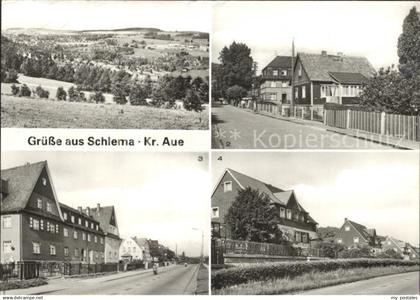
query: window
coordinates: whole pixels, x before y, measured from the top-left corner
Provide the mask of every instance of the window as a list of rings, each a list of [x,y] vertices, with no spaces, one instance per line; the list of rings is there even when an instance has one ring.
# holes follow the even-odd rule
[[[87,234],[87,239],[89,243],[91,240],[91,235],[89,234]]]
[[[283,81],[281,85],[283,86],[281,87],[288,87],[288,85],[289,85],[287,81]]]
[[[299,217],[300,221],[301,222],[303,223],[304,221],[304,215],[302,214],[299,215],[300,219]]]
[[[58,234],[59,232],[59,226],[57,223],[55,226],[55,233]]]
[[[33,229],[35,230],[39,230],[39,220],[37,219],[33,219]]]
[[[82,236],[82,240],[86,240],[86,235],[83,231]]]
[[[273,70],[272,73],[273,76],[278,76],[279,73],[278,70]]]
[[[98,242],[97,237],[95,234],[94,238],[94,242],[97,243]]]
[[[342,239],[340,238],[341,239],[337,239],[337,243],[342,243]]]
[[[283,76],[287,76],[287,70],[282,70],[281,73]]]
[[[75,223],[75,218],[72,214],[71,218],[71,222],[74,223]]]
[[[68,216],[66,212],[64,212],[63,215],[64,220],[67,220]]]
[[[33,253],[36,254],[40,254],[40,243],[38,242],[32,242],[33,246]]]
[[[293,215],[293,217],[294,221],[298,221],[299,219],[299,213],[298,212],[294,212]]]
[[[80,218],[78,218],[78,224],[81,225],[82,225],[82,219]]]
[[[52,212],[52,207],[51,203],[47,202],[46,205],[47,203],[46,207],[48,212]]]
[[[354,237],[353,241],[355,242],[353,243],[359,243],[359,237]]]
[[[42,209],[43,207],[43,203],[42,199],[38,198],[37,199],[37,208]]]
[[[289,209],[286,210],[286,215],[287,219],[291,219],[292,217],[292,211]]]
[[[33,219],[31,216],[29,219],[29,227],[32,228],[33,228]]]
[[[12,242],[10,241],[3,241],[3,245],[2,250],[3,253],[12,253]]]
[[[78,232],[75,230],[73,233],[73,237],[74,239],[78,239]]]
[[[228,182],[224,182],[224,192],[227,192],[232,191],[232,182],[230,181],[226,181]]]
[[[79,256],[79,250],[80,249],[76,248],[74,250],[74,256],[77,257]]]
[[[91,224],[91,229],[94,229],[94,225],[96,224],[92,223]]]
[[[302,88],[302,98],[306,98],[306,87],[304,86],[300,87]]]
[[[271,81],[270,83],[270,87],[272,88],[276,88],[276,82],[275,81]]]
[[[296,87],[295,90],[295,99],[299,98],[298,97],[298,87]]]
[[[2,218],[3,228],[11,228],[12,226],[12,221],[11,216],[3,216]]]
[[[309,235],[308,233],[302,233],[302,242],[304,243],[308,243]]]
[[[43,230],[44,230],[44,220],[40,220],[40,229]]]
[[[99,230],[99,227],[97,223],[96,226],[96,230]]]
[[[301,233],[299,232],[295,232],[295,241],[297,242],[301,242]]]
[[[68,257],[69,255],[69,248],[68,247],[64,247],[64,256]]]
[[[63,231],[64,237],[68,237],[69,235],[69,233],[68,228],[63,228]]]
[[[102,237],[100,239],[100,244],[103,244],[104,241]]]
[[[45,186],[47,185],[47,180],[44,176],[42,179],[42,185]]]
[[[285,218],[285,213],[286,215],[285,210],[286,212],[285,208],[281,207],[280,208],[280,216],[281,218]]]
[[[269,96],[270,96],[270,100],[272,101],[276,101],[277,100],[277,96],[276,93],[270,93]]]
[[[219,216],[219,207],[213,207],[212,210],[212,218],[218,218]]]
[[[345,231],[350,231],[350,226],[346,225],[348,226],[345,226]]]
[[[388,241],[387,244],[390,245],[391,245],[391,241]]]
[[[298,76],[301,77],[302,75],[302,67],[303,66],[299,65]]]
[[[85,227],[89,227],[89,223],[86,219],[85,222]]]

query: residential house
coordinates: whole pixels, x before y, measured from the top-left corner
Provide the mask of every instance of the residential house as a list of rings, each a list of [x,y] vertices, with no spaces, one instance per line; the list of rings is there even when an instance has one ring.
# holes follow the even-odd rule
[[[134,237],[131,238],[123,239],[121,243],[119,252],[120,254],[120,259],[122,260],[126,260],[130,261],[135,260],[143,260],[144,256],[144,250],[137,242]]]
[[[391,249],[397,253],[401,255],[402,258],[408,259],[412,260],[419,259],[419,254],[415,248],[416,247],[414,247],[408,243],[389,236],[388,235],[382,245],[383,251],[386,251]]]
[[[318,240],[317,227],[317,223],[303,207],[299,202],[293,190],[284,190],[238,172],[228,168],[224,172],[214,189],[211,197],[212,207],[211,217],[212,233],[215,237],[231,238],[231,233],[225,221],[225,217],[240,190],[249,187],[267,195],[278,210],[279,221],[278,226],[283,233],[284,238],[294,243],[299,247],[306,248],[310,247],[311,241]]]
[[[375,229],[367,229],[366,226],[360,224],[345,218],[344,222],[340,229],[337,233],[335,237],[335,242],[343,245],[348,248],[363,246],[368,246],[372,247],[372,251],[376,253],[381,251],[381,245],[380,240],[377,235]]]
[[[150,253],[150,247],[148,239],[144,238],[133,237],[134,241],[139,245],[143,252],[143,259],[142,259],[145,265],[146,270],[150,265],[152,262],[152,257]]]
[[[338,53],[335,55],[328,54],[325,50],[320,54],[298,53],[294,65],[294,104],[301,105],[313,105],[329,103],[348,104],[354,104],[358,103],[359,96],[364,86],[370,77],[374,74],[375,70],[370,63],[365,57],[347,56],[342,53]]]
[[[276,56],[267,66],[263,68],[262,73],[260,79],[260,93],[261,100],[266,101],[281,103],[285,104],[291,102],[291,92],[292,64],[292,60],[291,56]]]
[[[105,263],[114,263],[119,261],[120,256],[119,251],[122,240],[119,235],[118,225],[114,206],[105,206],[103,207],[98,203],[96,207],[92,208],[87,208],[85,212],[88,211],[92,218],[99,222],[99,226],[103,230],[105,237]]]
[[[83,211],[81,206],[75,209],[60,202],[60,207],[64,221],[63,232],[64,261],[80,262],[85,263],[104,263],[104,258],[105,242],[104,244],[105,235],[102,229],[99,225],[99,222],[94,219],[89,212],[89,209]]]
[[[31,164],[28,163],[22,166],[6,169],[1,171],[2,194],[0,207],[1,223],[1,232],[0,236],[1,248],[1,263],[13,261],[46,261],[55,262],[64,260],[63,233],[63,220],[59,204],[48,166],[46,160]]]

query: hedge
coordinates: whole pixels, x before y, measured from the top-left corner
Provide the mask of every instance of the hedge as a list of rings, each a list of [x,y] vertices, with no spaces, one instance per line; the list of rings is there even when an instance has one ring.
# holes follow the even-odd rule
[[[419,265],[419,261],[410,261],[390,259],[339,259],[335,260],[328,260],[310,261],[311,262],[302,261],[269,263],[245,265],[239,267],[220,270],[213,272],[211,280],[212,289],[219,289],[230,286],[246,283],[250,281],[263,281],[277,279],[286,277],[295,277],[312,271],[323,272],[333,271],[339,269],[365,268],[376,267],[399,266],[408,266]]]

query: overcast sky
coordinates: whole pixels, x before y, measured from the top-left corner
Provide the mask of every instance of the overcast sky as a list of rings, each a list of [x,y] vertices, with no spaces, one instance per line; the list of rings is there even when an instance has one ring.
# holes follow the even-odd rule
[[[236,153],[226,152],[212,154],[212,176],[213,188],[227,167],[285,190],[293,189],[299,202],[322,227],[329,226],[341,227],[346,217],[369,228],[375,228],[378,235],[389,235],[416,245],[419,245],[419,153],[414,151],[382,152],[359,152],[258,152]],[[222,154],[222,160],[216,160]]]
[[[4,152],[1,157],[2,169],[37,161],[47,160],[59,201],[76,208],[80,206],[95,206],[99,202],[102,206],[114,205],[116,209],[116,215],[121,237],[127,238],[133,236],[145,237],[155,239],[174,250],[177,243],[179,255],[183,250],[188,255],[199,256],[201,247],[201,231],[192,228],[205,229],[205,243],[209,238],[209,179],[207,154],[185,153],[153,153],[143,152],[139,153],[123,152],[114,153],[104,152]],[[201,154],[204,159],[200,163],[197,158]],[[206,255],[208,248],[206,243],[204,249]]]
[[[291,55],[291,47],[293,36],[295,40],[295,51],[314,53],[320,53],[322,49],[334,54],[340,52],[349,55],[366,56],[376,69],[380,67],[398,63],[397,48],[398,37],[402,31],[402,24],[411,7],[416,5],[420,11],[420,4],[413,2],[363,2],[359,1],[345,2],[315,1],[293,2],[270,2],[227,2],[214,4],[212,44],[212,59],[217,62],[221,48],[235,41],[246,43],[251,49],[254,60],[258,62],[259,72],[277,55]]]
[[[130,27],[156,27],[164,30],[175,31],[198,31],[209,32],[210,28],[211,14],[209,3],[201,2],[168,2],[162,1],[158,2],[150,1],[72,1],[28,1],[2,1],[2,29],[13,27],[57,29],[76,30],[101,29],[110,29]]]

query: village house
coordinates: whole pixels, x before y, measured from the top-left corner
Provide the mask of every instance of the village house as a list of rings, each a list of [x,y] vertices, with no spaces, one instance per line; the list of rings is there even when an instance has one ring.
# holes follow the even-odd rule
[[[104,259],[105,263],[114,263],[119,261],[119,251],[122,240],[119,235],[118,225],[114,206],[105,206],[103,207],[98,203],[96,207],[92,208],[86,208],[85,212],[92,216],[92,218],[98,222],[104,233],[105,245],[104,253],[106,254]]]
[[[325,50],[320,54],[298,53],[294,63],[294,104],[299,105],[322,105],[326,103],[349,104],[357,104],[361,92],[368,79],[374,74],[375,70],[370,63],[365,57],[347,56],[342,53],[338,53],[335,55],[328,54]]]
[[[150,252],[150,247],[149,242],[147,238],[143,238],[133,237],[134,241],[138,244],[143,251],[143,257],[142,259],[146,269],[151,265],[152,259]]]
[[[367,229],[366,226],[357,223],[346,218],[345,217],[344,223],[336,234],[335,237],[335,242],[341,244],[350,249],[356,247],[368,246],[372,247],[372,251],[375,253],[381,252],[381,245],[380,240],[377,235],[375,229]]]
[[[419,254],[415,248],[416,247],[414,247],[408,243],[397,239],[390,236],[387,236],[382,244],[382,247],[383,251],[392,250],[399,254],[403,258],[413,260],[419,259]]]
[[[267,195],[277,208],[279,215],[279,221],[278,226],[283,234],[283,238],[302,248],[307,248],[311,247],[311,242],[318,240],[317,227],[317,223],[303,207],[298,201],[296,196],[293,190],[286,191],[228,168],[224,173],[214,188],[211,199],[212,208],[211,215],[211,222],[213,235],[224,238],[231,238],[231,234],[227,225],[224,219],[240,190],[249,187]]]
[[[144,256],[144,253],[145,249],[140,246],[137,242],[134,237],[131,238],[123,239],[121,243],[119,252],[120,254],[120,259],[123,260],[127,261],[138,260],[143,260]]]
[[[83,210],[80,206],[77,210],[59,201],[52,180],[47,161],[35,162],[1,171],[1,210],[0,259],[1,263],[14,262],[37,261],[45,263],[52,263],[56,266],[63,262],[98,263],[118,261],[119,237],[114,208],[112,207],[106,209],[105,218],[110,225],[104,226],[101,221],[96,219],[91,208]],[[108,259],[105,251],[111,252],[112,248],[112,256]],[[118,243],[117,247],[112,243]]]
[[[281,103],[286,104],[291,102],[291,94],[292,90],[291,86],[292,70],[292,60],[291,56],[276,56],[262,71],[259,92],[262,101],[267,101]]]

